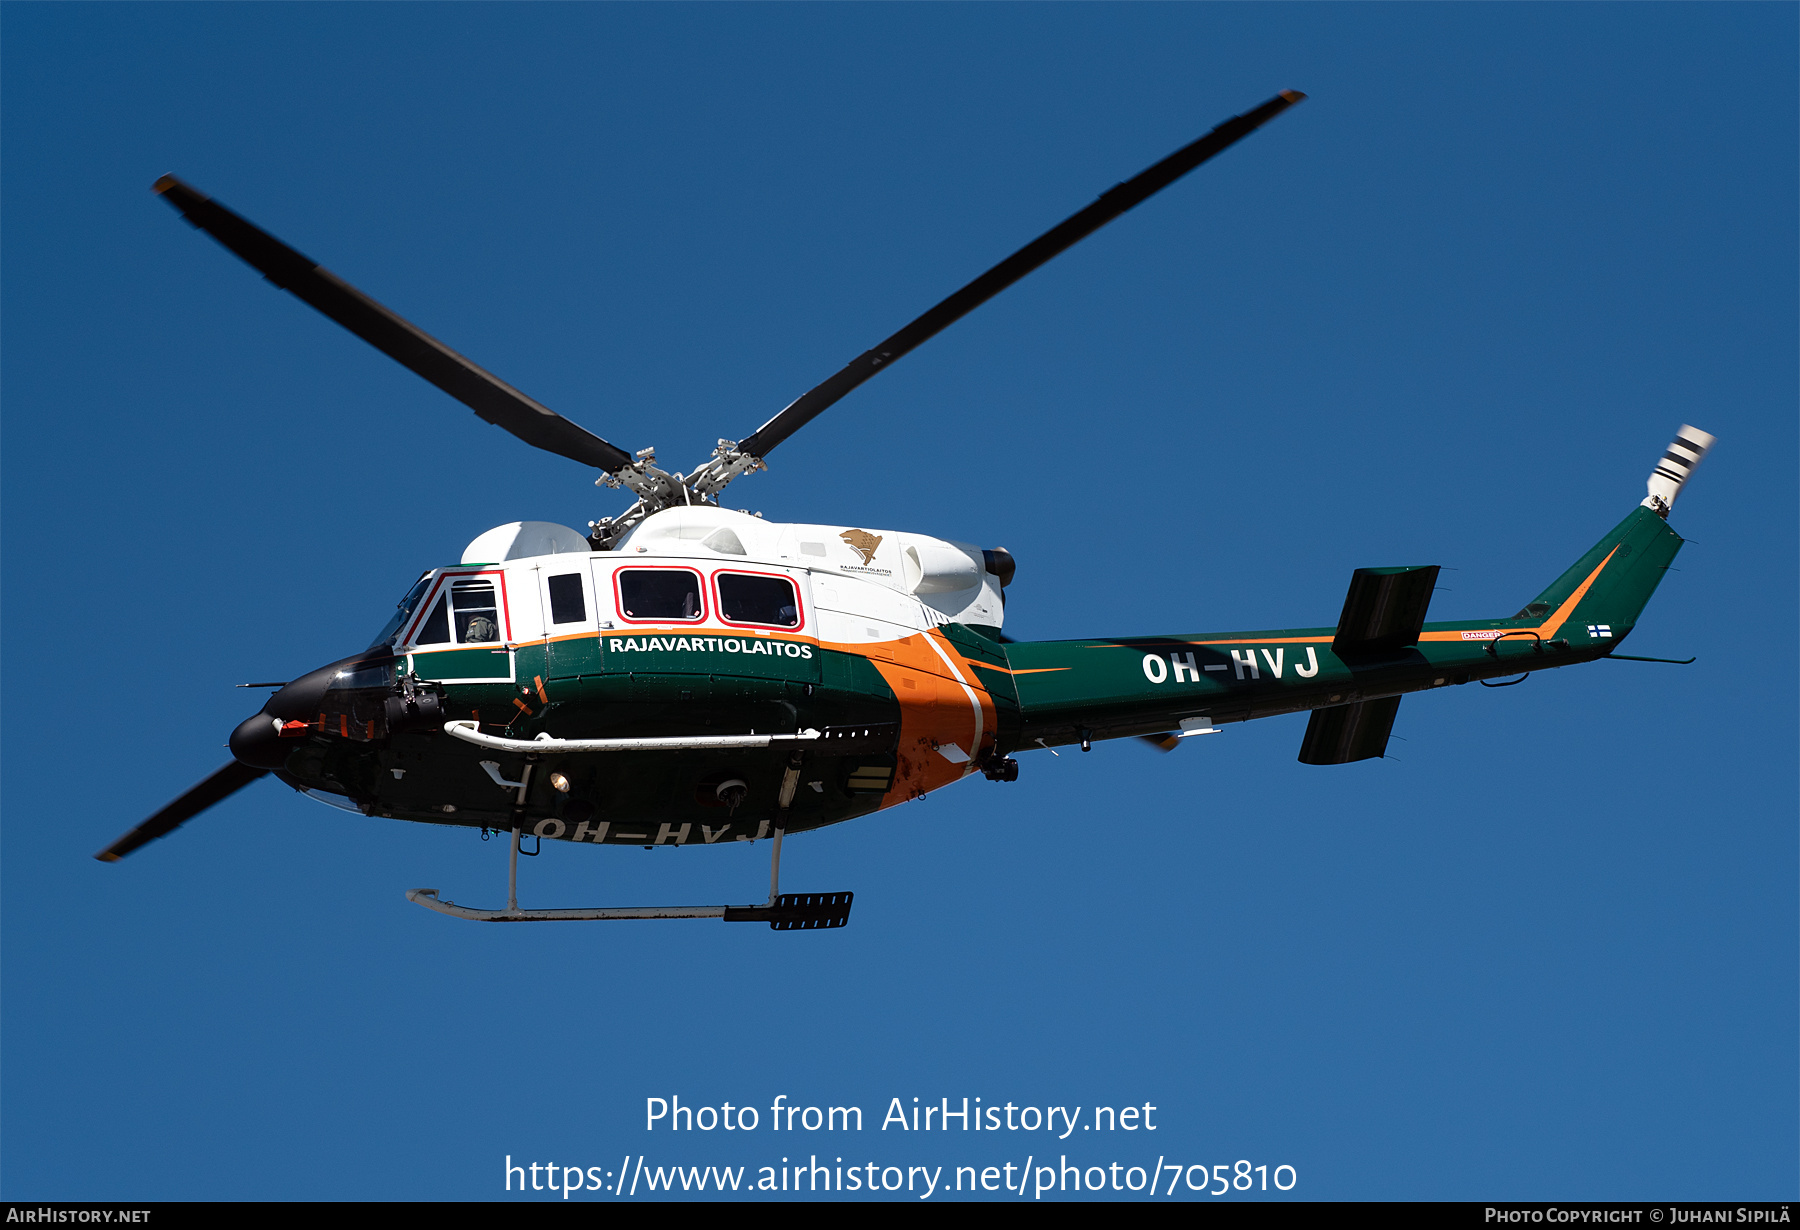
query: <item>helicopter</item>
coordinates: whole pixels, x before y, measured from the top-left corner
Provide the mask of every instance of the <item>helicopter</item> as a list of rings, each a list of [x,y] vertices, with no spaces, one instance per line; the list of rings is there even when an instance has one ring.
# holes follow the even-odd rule
[[[229,737],[233,760],[95,855],[112,863],[269,774],[319,801],[365,815],[510,834],[507,907],[479,910],[415,888],[406,899],[448,916],[491,922],[717,918],[803,931],[846,926],[854,894],[780,892],[783,837],[869,815],[970,777],[1015,782],[1020,754],[1139,737],[1166,751],[1235,723],[1307,711],[1300,763],[1332,766],[1383,757],[1403,697],[1453,685],[1511,686],[1535,671],[1627,656],[1617,652],[1684,541],[1666,522],[1672,505],[1715,438],[1684,424],[1653,469],[1643,502],[1513,616],[1427,623],[1438,565],[1355,569],[1336,626],[1029,642],[1004,635],[1006,592],[1018,565],[1007,550],[868,526],[777,524],[720,505],[727,484],[764,466],[769,452],[858,386],[1057,255],[1256,131],[1306,97],[1291,89],[1224,123],[1098,198],[934,306],[687,473],[659,468],[653,448],[630,454],[513,388],[257,226],[169,174],[153,187],[182,217],[284,289],[522,441],[600,471],[596,485],[630,491],[633,504],[580,530],[545,522],[511,522],[475,537],[457,562],[420,573],[368,648],[291,680],[249,686],[276,689]],[[753,905],[521,909],[517,863],[524,840],[649,847],[771,841],[769,896]]]

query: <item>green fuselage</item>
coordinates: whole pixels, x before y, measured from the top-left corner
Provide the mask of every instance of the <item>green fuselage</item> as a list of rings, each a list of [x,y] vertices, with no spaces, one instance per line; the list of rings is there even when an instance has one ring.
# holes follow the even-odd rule
[[[381,713],[388,687],[327,692],[320,718],[294,739],[281,775],[291,784],[346,797],[367,814],[609,844],[708,844],[818,828],[906,801],[1018,752],[1340,707],[1595,660],[1621,643],[1681,544],[1660,517],[1640,507],[1516,617],[1424,624],[1412,644],[1351,653],[1340,627],[1004,644],[995,635],[950,623],[889,645],[837,647],[815,641],[699,629],[606,631],[500,646],[412,653],[391,669],[440,684],[443,720],[474,720],[484,733],[528,741],[546,734],[557,740],[821,732],[818,742],[736,750],[498,753],[464,743],[435,728],[389,731]],[[779,806],[783,776],[797,765],[800,779],[786,810]],[[734,779],[745,787],[735,809],[719,793]],[[456,682],[470,674],[503,682]]]

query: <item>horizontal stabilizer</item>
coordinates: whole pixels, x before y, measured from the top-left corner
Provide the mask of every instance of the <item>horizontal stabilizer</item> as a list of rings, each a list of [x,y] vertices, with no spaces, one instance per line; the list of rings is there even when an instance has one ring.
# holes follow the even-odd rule
[[[1332,650],[1339,658],[1390,653],[1418,642],[1440,567],[1428,566],[1356,569],[1338,624]]]
[[[1397,696],[1387,698],[1313,710],[1298,758],[1301,763],[1319,765],[1340,764],[1384,756],[1386,747],[1401,698]]]

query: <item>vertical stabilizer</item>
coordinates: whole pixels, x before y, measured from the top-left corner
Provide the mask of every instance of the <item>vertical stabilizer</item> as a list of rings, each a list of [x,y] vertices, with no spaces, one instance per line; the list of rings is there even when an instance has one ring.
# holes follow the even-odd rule
[[[1648,480],[1648,496],[1640,503],[1665,518],[1686,482],[1715,441],[1715,437],[1685,423],[1680,428],[1676,437],[1657,464]]]

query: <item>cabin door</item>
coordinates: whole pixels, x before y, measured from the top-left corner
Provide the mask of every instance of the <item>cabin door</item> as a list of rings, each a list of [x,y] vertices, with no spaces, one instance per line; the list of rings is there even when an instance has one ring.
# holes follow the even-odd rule
[[[543,615],[544,639],[548,677],[551,681],[601,673],[602,668],[597,629],[598,608],[596,603],[593,571],[587,558],[571,554],[566,565],[559,561],[542,566],[537,571]]]

